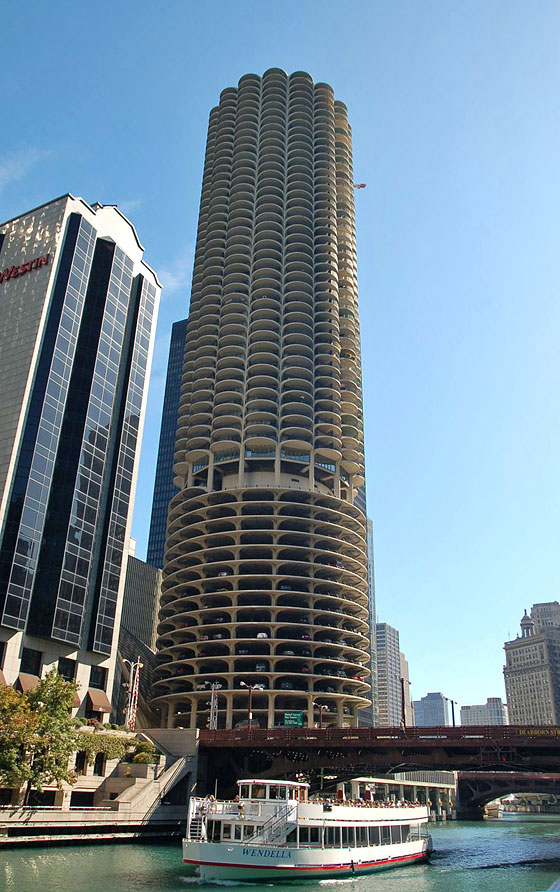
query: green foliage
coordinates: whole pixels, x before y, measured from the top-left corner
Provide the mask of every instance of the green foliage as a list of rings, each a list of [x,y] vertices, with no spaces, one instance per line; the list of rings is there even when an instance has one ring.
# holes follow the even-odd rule
[[[157,751],[154,745],[151,741],[145,740],[140,740],[136,742],[135,749],[137,753],[145,753],[155,755]]]
[[[9,786],[19,786],[27,781],[28,793],[33,786],[41,792],[45,784],[55,783],[60,787],[63,781],[74,782],[73,774],[68,767],[69,758],[75,748],[76,732],[70,713],[77,686],[65,680],[54,669],[31,691],[23,694],[10,687],[0,688],[0,782]]]
[[[138,764],[153,764],[157,762],[158,758],[156,754],[145,752],[137,752],[132,758],[132,762]]]
[[[69,766],[74,751],[85,751],[87,762],[92,763],[97,753],[103,752],[108,760],[126,760],[141,763],[155,763],[159,758],[153,743],[128,736],[103,732],[100,728],[93,731],[83,728],[89,720],[70,717],[77,685],[66,681],[53,669],[33,691],[23,694],[8,686],[0,686],[0,786],[19,787],[27,783],[27,796],[32,788],[42,791],[45,784],[55,784],[60,788],[63,782],[75,783],[74,772]]]
[[[109,733],[97,733],[97,728],[95,733],[78,733],[75,748],[86,753],[87,763],[93,762],[97,753],[103,752],[108,760],[114,759],[151,764],[157,762],[159,758],[156,748],[151,742]],[[141,760],[135,757],[142,755]]]
[[[26,697],[21,693],[8,686],[0,686],[0,784],[8,786],[19,786],[29,778],[30,768],[26,759],[26,754],[30,749],[34,734],[36,722],[36,716],[32,713],[30,705]]]
[[[103,734],[79,733],[77,737],[76,750],[85,751],[88,764],[93,762],[97,753],[101,752],[105,754],[107,760],[117,759],[122,760],[131,748],[131,741],[127,738],[112,734]]]
[[[153,743],[147,740],[141,740],[136,743],[135,752],[132,758],[132,762],[137,763],[154,764],[159,761],[159,755]]]
[[[77,690],[77,683],[68,682],[53,668],[40,682],[37,687],[25,695],[36,719],[33,738],[27,756],[30,766],[29,785],[41,791],[44,784],[56,783],[59,789],[63,781],[72,783],[75,779],[68,765],[70,757],[76,747],[76,734],[71,715],[72,704]]]

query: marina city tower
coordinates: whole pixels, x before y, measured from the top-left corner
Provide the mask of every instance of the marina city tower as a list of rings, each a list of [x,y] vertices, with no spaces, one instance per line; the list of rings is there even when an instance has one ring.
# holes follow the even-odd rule
[[[334,99],[332,88],[299,71],[289,76],[277,68],[262,75],[246,74],[235,88],[226,88],[210,114],[175,454],[175,482],[181,489],[170,503],[158,643],[159,663],[152,695],[164,726],[190,728],[212,726],[231,728],[244,722],[269,728],[287,721],[355,726],[359,709],[369,704],[368,605],[365,548],[365,516],[353,503],[364,478],[361,380],[351,135],[345,104]],[[216,692],[210,717],[212,684]]]

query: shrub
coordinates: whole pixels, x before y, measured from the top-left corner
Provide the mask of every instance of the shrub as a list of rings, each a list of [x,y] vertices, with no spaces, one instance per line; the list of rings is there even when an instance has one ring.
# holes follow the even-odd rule
[[[155,754],[156,750],[154,744],[149,741],[141,740],[135,746],[135,753],[146,753]]]
[[[132,758],[132,762],[138,764],[154,764],[157,760],[157,755],[146,752],[137,752]]]

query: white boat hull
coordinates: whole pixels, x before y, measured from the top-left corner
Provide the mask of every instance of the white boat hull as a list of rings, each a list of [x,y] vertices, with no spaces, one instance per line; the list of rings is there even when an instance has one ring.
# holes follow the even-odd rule
[[[337,849],[325,849],[317,848],[301,849],[269,845],[230,845],[222,843],[183,842],[183,862],[188,867],[199,868],[201,879],[205,881],[220,880],[252,880],[341,877],[366,874],[376,871],[420,862],[429,858],[429,846],[427,838],[397,845],[371,846]]]

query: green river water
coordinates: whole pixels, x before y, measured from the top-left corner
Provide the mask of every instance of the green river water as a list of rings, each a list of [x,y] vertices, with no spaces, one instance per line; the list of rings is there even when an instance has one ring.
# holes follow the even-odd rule
[[[455,822],[444,825],[432,825],[431,830],[436,850],[429,864],[395,869],[355,879],[286,882],[281,885],[292,891],[312,892],[315,887],[344,886],[343,892],[540,892],[547,889],[560,875],[560,823],[512,822],[497,820],[488,822]],[[180,845],[110,844],[112,845],[41,848],[4,851],[0,854],[0,889],[5,892],[136,892],[195,892],[201,881],[183,874]],[[246,884],[229,882],[214,885],[234,886],[240,892],[258,892],[275,884]]]

